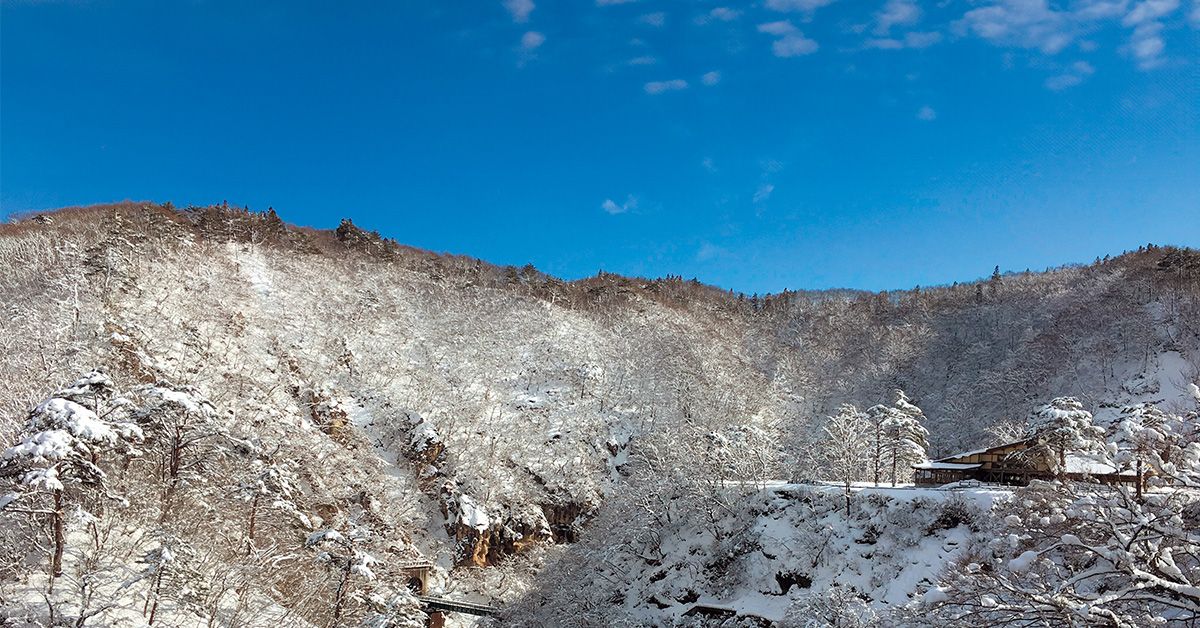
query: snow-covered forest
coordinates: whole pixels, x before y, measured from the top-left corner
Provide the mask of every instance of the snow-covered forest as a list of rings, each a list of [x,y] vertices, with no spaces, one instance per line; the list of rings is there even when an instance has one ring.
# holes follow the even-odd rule
[[[60,210],[0,226],[0,626],[426,626],[431,609],[412,591],[410,565],[433,563],[427,594],[497,608],[490,618],[448,613],[447,626],[932,626],[1197,625],[1200,607],[1200,251],[1155,245],[1045,272],[963,268],[962,283],[881,293],[838,291],[737,295],[679,277],[645,279],[603,274],[569,283],[536,271],[408,248],[345,222],[334,232],[290,227],[270,211],[125,204]],[[964,482],[954,487],[913,487],[913,464],[1022,439],[1049,474],[1023,488]],[[1148,477],[1136,484],[1092,482],[1099,469]]]

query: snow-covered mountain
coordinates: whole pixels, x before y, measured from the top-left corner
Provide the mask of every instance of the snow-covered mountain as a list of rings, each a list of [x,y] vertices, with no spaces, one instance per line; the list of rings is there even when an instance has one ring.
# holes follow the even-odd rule
[[[1102,424],[1119,419],[1121,406],[1150,401],[1178,414],[1194,409],[1200,350],[1200,253],[1154,245],[1085,266],[993,274],[989,279],[888,293],[796,292],[749,298],[676,277],[648,280],[606,274],[568,283],[538,272],[407,248],[346,223],[330,233],[290,227],[271,212],[124,204],[64,210],[0,226],[0,288],[4,309],[0,340],[0,436],[5,447],[30,438],[29,411],[47,400],[76,404],[100,420],[140,428],[127,442],[87,440],[65,422],[44,428],[72,433],[105,481],[76,477],[64,505],[64,570],[50,595],[42,547],[12,542],[0,550],[0,599],[13,621],[94,613],[96,625],[142,625],[154,606],[169,625],[316,625],[418,621],[403,565],[424,559],[435,563],[434,592],[529,610],[508,620],[532,622],[555,574],[600,578],[626,568],[607,553],[621,537],[620,512],[673,495],[662,487],[699,486],[707,497],[655,532],[702,531],[665,549],[657,569],[638,572],[620,586],[641,596],[593,608],[595,625],[648,621],[635,611],[652,598],[665,605],[717,599],[722,587],[768,595],[745,574],[781,574],[825,586],[854,570],[866,581],[884,580],[868,553],[919,547],[923,567],[879,595],[894,602],[918,595],[956,555],[946,545],[965,542],[959,525],[937,528],[936,508],[909,516],[933,536],[920,537],[897,518],[915,500],[885,496],[859,507],[886,512],[884,528],[868,532],[872,517],[828,533],[827,542],[862,548],[864,533],[883,540],[850,563],[798,571],[782,565],[810,559],[822,518],[821,493],[726,489],[769,478],[803,481],[821,476],[805,454],[821,420],[846,402],[871,407],[902,388],[925,413],[931,455],[970,448],[990,440],[989,428],[1024,419],[1035,406],[1059,395],[1079,398]],[[46,544],[45,504],[12,500],[0,518],[13,538]],[[704,530],[730,555],[709,574],[671,572],[670,552],[710,550]],[[674,621],[726,621],[672,610],[659,614]],[[766,539],[783,535],[801,540],[777,552]],[[106,382],[72,387],[83,376]]]

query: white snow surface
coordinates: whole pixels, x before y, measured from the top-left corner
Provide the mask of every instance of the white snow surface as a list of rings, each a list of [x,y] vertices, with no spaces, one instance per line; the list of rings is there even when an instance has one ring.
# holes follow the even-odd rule
[[[717,524],[736,542],[715,540],[711,528],[697,521],[669,534],[662,544],[666,555],[659,567],[649,567],[632,562],[620,565],[622,577],[633,578],[625,602],[626,610],[648,625],[664,624],[665,616],[679,617],[698,604],[733,610],[740,614],[781,621],[795,600],[836,588],[849,588],[877,609],[909,605],[941,594],[932,588],[942,570],[959,559],[980,528],[971,522],[982,522],[995,502],[1010,498],[1010,491],[996,487],[956,490],[906,487],[888,488],[857,484],[852,488],[851,515],[847,518],[842,486],[775,483],[745,498],[738,511]],[[788,578],[799,582],[788,586],[782,582]]]

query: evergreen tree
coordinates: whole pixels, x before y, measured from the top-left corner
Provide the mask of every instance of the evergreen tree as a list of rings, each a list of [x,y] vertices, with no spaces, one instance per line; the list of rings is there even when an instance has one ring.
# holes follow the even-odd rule
[[[1103,449],[1104,430],[1092,424],[1092,414],[1084,409],[1079,401],[1071,397],[1059,397],[1033,411],[1029,421],[1029,430],[1035,442],[1032,454],[1041,456],[1056,476],[1066,472],[1066,455],[1068,451],[1082,451]]]
[[[906,394],[901,390],[896,390],[894,407],[882,424],[882,451],[891,468],[891,484],[896,487],[901,469],[910,469],[911,465],[926,461],[926,449],[928,445],[928,432],[922,423],[925,417],[922,410],[910,402]]]
[[[869,428],[868,454],[870,459],[873,483],[878,486],[883,475],[883,470],[887,463],[888,457],[886,449],[885,425],[897,412],[895,408],[882,404],[877,404],[866,411],[867,421]]]

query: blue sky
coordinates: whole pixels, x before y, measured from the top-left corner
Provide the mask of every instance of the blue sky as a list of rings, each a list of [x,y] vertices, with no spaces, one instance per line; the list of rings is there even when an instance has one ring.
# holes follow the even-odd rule
[[[410,245],[538,268],[570,279],[605,271],[647,276],[678,274],[749,293],[823,287],[906,288],[985,276],[994,265],[1017,270],[1085,261],[1146,243],[1200,244],[1200,0],[870,0],[769,0],[753,3],[681,1],[272,2],[4,1],[0,10],[0,214],[126,199],[273,207],[289,222],[331,229],[343,215]]]

